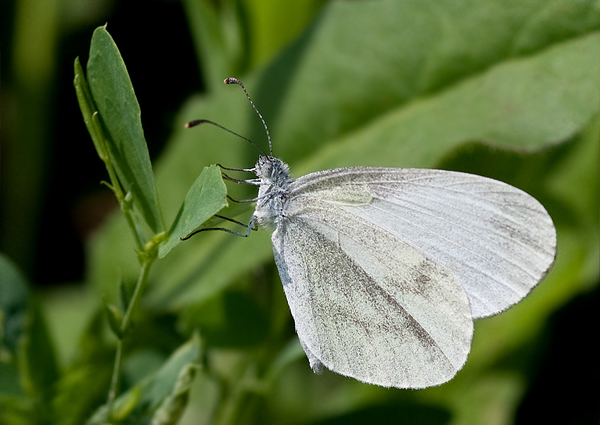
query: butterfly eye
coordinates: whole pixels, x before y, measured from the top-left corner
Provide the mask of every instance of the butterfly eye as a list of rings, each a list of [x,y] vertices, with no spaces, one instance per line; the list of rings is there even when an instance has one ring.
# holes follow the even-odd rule
[[[272,177],[273,171],[273,165],[271,160],[267,157],[261,156],[257,164],[256,169],[256,173],[259,177],[269,179]]]
[[[273,167],[271,162],[267,162],[264,166],[264,171],[265,177],[267,177],[271,178],[273,175]]]

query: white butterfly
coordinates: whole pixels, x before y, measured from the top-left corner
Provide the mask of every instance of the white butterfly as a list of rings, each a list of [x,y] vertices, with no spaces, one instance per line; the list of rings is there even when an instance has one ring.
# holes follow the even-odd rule
[[[552,220],[541,204],[528,194],[505,183],[471,174],[438,170],[381,168],[343,168],[312,173],[293,180],[289,175],[287,165],[277,158],[262,156],[254,169],[261,184],[254,216],[260,225],[273,229],[272,240],[275,259],[300,341],[316,373],[324,366],[338,373],[372,384],[402,388],[420,388],[441,384],[451,379],[464,364],[470,349],[474,319],[496,314],[521,300],[546,275],[555,258],[556,235]]]
[[[272,156],[261,156],[253,170],[258,179],[246,181],[260,186],[252,221],[273,230],[272,241],[275,259],[300,341],[314,371],[319,372],[323,367],[364,382],[388,387],[421,388],[441,384],[451,379],[464,364],[469,353],[473,331],[473,320],[499,313],[524,298],[548,272],[555,259],[556,233],[552,220],[542,205],[527,193],[502,182],[475,175],[441,170],[355,167],[320,171],[292,180],[287,164]],[[243,86],[237,79],[227,79],[225,83]]]

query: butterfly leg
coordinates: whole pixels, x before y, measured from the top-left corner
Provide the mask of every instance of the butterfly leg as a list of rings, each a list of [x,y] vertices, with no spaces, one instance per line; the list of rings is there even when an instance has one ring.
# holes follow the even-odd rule
[[[236,231],[225,228],[218,227],[204,228],[197,230],[182,238],[180,238],[182,241],[187,240],[198,233],[205,231],[215,231],[213,230],[223,231],[237,236],[244,237],[249,237],[252,230],[257,231],[258,227],[254,217],[254,215],[248,224],[239,221],[234,219],[219,215],[214,216],[230,222],[237,224],[241,226],[246,227],[246,233],[236,232]]]

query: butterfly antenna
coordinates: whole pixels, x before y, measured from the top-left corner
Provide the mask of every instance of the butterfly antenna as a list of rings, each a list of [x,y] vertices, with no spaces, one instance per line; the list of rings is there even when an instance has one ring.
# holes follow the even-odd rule
[[[213,125],[234,135],[248,142],[264,155],[264,151],[255,143],[251,140],[225,127],[217,123],[207,119],[198,119],[189,122],[185,124],[185,128],[191,128],[198,125],[206,123]]]
[[[270,154],[272,157],[272,145],[269,131],[265,121],[263,117],[255,105],[248,93],[244,85],[238,79],[233,77],[229,77],[224,80],[224,84],[236,84],[241,87],[251,105],[259,117],[262,123],[266,133],[268,141]]]

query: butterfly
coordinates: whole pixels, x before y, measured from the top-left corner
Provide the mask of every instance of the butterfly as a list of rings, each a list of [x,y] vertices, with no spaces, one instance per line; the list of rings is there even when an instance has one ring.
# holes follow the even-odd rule
[[[467,173],[427,169],[351,167],[314,172],[293,180],[286,163],[271,155],[261,155],[253,170],[257,178],[244,181],[259,186],[256,207],[247,231],[256,223],[270,231],[275,260],[300,342],[314,371],[321,372],[325,368],[370,384],[401,388],[422,388],[441,384],[451,379],[464,365],[470,350],[473,333],[473,320],[497,314],[523,299],[547,274],[555,259],[556,233],[551,217],[537,200],[523,191],[500,181]],[[225,83],[240,85],[267,129],[263,119],[240,81],[230,77]]]

